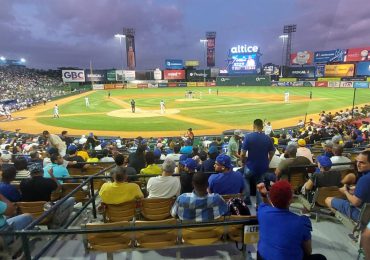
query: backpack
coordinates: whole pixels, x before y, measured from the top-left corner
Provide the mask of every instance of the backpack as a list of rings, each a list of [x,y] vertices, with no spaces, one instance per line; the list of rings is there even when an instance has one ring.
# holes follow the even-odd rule
[[[248,207],[242,199],[238,198],[231,198],[227,203],[229,210],[229,211],[231,215],[235,215],[246,216],[251,215]]]

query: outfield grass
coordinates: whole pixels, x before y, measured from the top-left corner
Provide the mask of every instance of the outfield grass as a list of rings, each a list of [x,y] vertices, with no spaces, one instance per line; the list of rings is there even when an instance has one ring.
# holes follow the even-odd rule
[[[133,97],[138,108],[149,110],[159,110],[159,103],[162,98],[165,102],[167,109],[180,109],[178,115],[203,120],[202,123],[196,122],[190,125],[195,129],[202,129],[213,128],[206,122],[212,122],[224,125],[226,130],[230,127],[240,128],[247,123],[251,122],[256,118],[265,118],[270,121],[295,117],[304,117],[305,113],[314,114],[324,110],[334,110],[352,105],[353,89],[341,89],[302,87],[218,87],[219,95],[216,95],[216,88],[212,88],[212,94],[208,95],[208,88],[191,88],[196,93],[202,92],[202,100],[191,102],[178,101],[184,98],[185,91],[190,89],[188,88],[133,89],[111,91],[111,97],[128,103]],[[50,117],[41,117],[37,119],[40,123],[56,126],[67,126],[74,129],[127,131],[140,131],[183,130],[189,128],[189,123],[180,119],[163,117],[131,118],[118,118],[108,116],[104,113],[123,108],[107,98],[107,91],[98,91],[89,95],[90,107],[86,109],[84,98],[79,98],[59,107],[61,118],[56,120],[52,119],[52,110],[44,111],[40,115],[50,115]],[[370,103],[370,89],[357,89],[356,104]],[[284,93],[287,89],[290,93],[291,102],[287,104],[283,103]],[[310,90],[313,94],[313,100],[308,99]],[[267,101],[274,96],[274,101]],[[96,114],[85,115],[90,113]]]

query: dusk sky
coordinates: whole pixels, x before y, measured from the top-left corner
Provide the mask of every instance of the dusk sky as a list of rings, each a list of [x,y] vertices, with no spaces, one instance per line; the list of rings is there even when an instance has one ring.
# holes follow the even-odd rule
[[[203,68],[204,56],[204,46],[198,41],[205,37],[206,31],[216,31],[216,67],[225,68],[228,51],[231,47],[239,44],[256,45],[260,46],[263,63],[272,62],[280,65],[282,54],[282,40],[278,38],[282,33],[283,26],[287,24],[297,24],[297,30],[293,39],[293,51],[309,50],[314,51],[341,48],[364,47],[370,45],[370,0],[233,0],[229,1],[215,0],[63,0],[35,0],[31,1],[17,0],[0,0],[0,55],[10,59],[26,58],[28,67],[50,69],[65,66],[88,68],[91,59],[94,68],[105,69],[122,67],[121,51],[119,40],[114,38],[114,34],[121,33],[123,27],[135,28],[136,32],[135,38],[137,65],[137,70],[164,68],[164,59],[171,58],[189,60],[200,60]]]

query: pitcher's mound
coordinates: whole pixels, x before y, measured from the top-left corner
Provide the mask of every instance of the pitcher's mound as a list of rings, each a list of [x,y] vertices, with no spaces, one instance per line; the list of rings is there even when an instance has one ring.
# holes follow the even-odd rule
[[[145,110],[137,108],[136,109],[135,113],[132,113],[131,109],[125,109],[115,110],[108,113],[107,114],[108,116],[124,118],[135,118],[154,117],[158,117],[167,115],[176,114],[180,112],[180,110],[176,109],[166,109],[165,113],[163,114],[162,115],[160,110]]]
[[[190,98],[184,99],[186,98],[182,99],[177,99],[174,101],[183,102],[191,102],[198,101],[201,100],[196,98],[188,99]]]

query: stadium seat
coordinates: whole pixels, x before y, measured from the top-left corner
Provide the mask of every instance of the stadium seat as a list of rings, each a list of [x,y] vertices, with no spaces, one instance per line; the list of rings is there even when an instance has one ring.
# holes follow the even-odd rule
[[[174,198],[143,198],[145,199],[141,199],[141,204],[140,211],[145,220],[164,220],[170,217],[170,211],[175,200]]]
[[[103,204],[105,205],[105,209],[103,213],[104,222],[113,222],[126,221],[130,221],[134,218],[136,214],[136,211],[137,201],[135,200],[127,202],[120,204],[115,204],[117,205],[111,204]]]
[[[300,170],[291,170],[288,175],[288,180],[292,187],[294,193],[298,193],[300,189],[304,184],[306,180],[306,176],[307,176],[306,170],[302,169],[298,169]]]
[[[166,248],[170,246],[175,246],[178,242],[178,229],[160,229],[162,230],[139,231],[134,231],[135,237],[135,246],[141,248],[148,248],[152,249],[159,248]],[[176,219],[166,219],[168,220],[150,221],[135,221],[135,227],[152,226],[172,225],[171,226],[178,224]]]
[[[18,214],[21,214],[28,213],[32,215],[33,219],[37,219],[38,218],[45,212],[44,209],[44,205],[48,203],[49,202],[43,201],[37,201],[35,202],[17,202],[16,205],[18,210]],[[40,225],[46,225],[50,222],[52,218],[52,214],[42,220],[39,224]]]
[[[90,233],[86,235],[85,244],[85,249],[90,250],[106,252],[112,252],[127,249],[133,246],[132,239],[133,233],[127,232],[107,232],[105,233]],[[85,227],[86,229],[109,228],[125,227],[129,227],[133,224],[127,221],[121,221],[123,222],[109,223],[87,223]]]
[[[237,242],[241,242],[243,241],[244,231],[244,225],[226,225],[225,228],[226,232],[225,232],[230,240]],[[248,219],[255,218],[255,216],[242,216],[232,215],[225,220],[228,220],[233,221],[242,220],[246,220]]]
[[[81,202],[83,203],[87,201],[88,200],[90,195],[89,191],[84,191],[81,187],[73,196],[75,199],[76,203]],[[80,185],[80,183],[63,183],[62,186],[62,197],[64,197],[66,196]]]
[[[182,236],[182,241],[184,244],[201,246],[208,245],[223,241],[224,230],[224,226],[215,226],[211,227],[191,228],[185,228],[181,230]],[[217,220],[214,221],[222,221],[225,219],[222,217]]]

